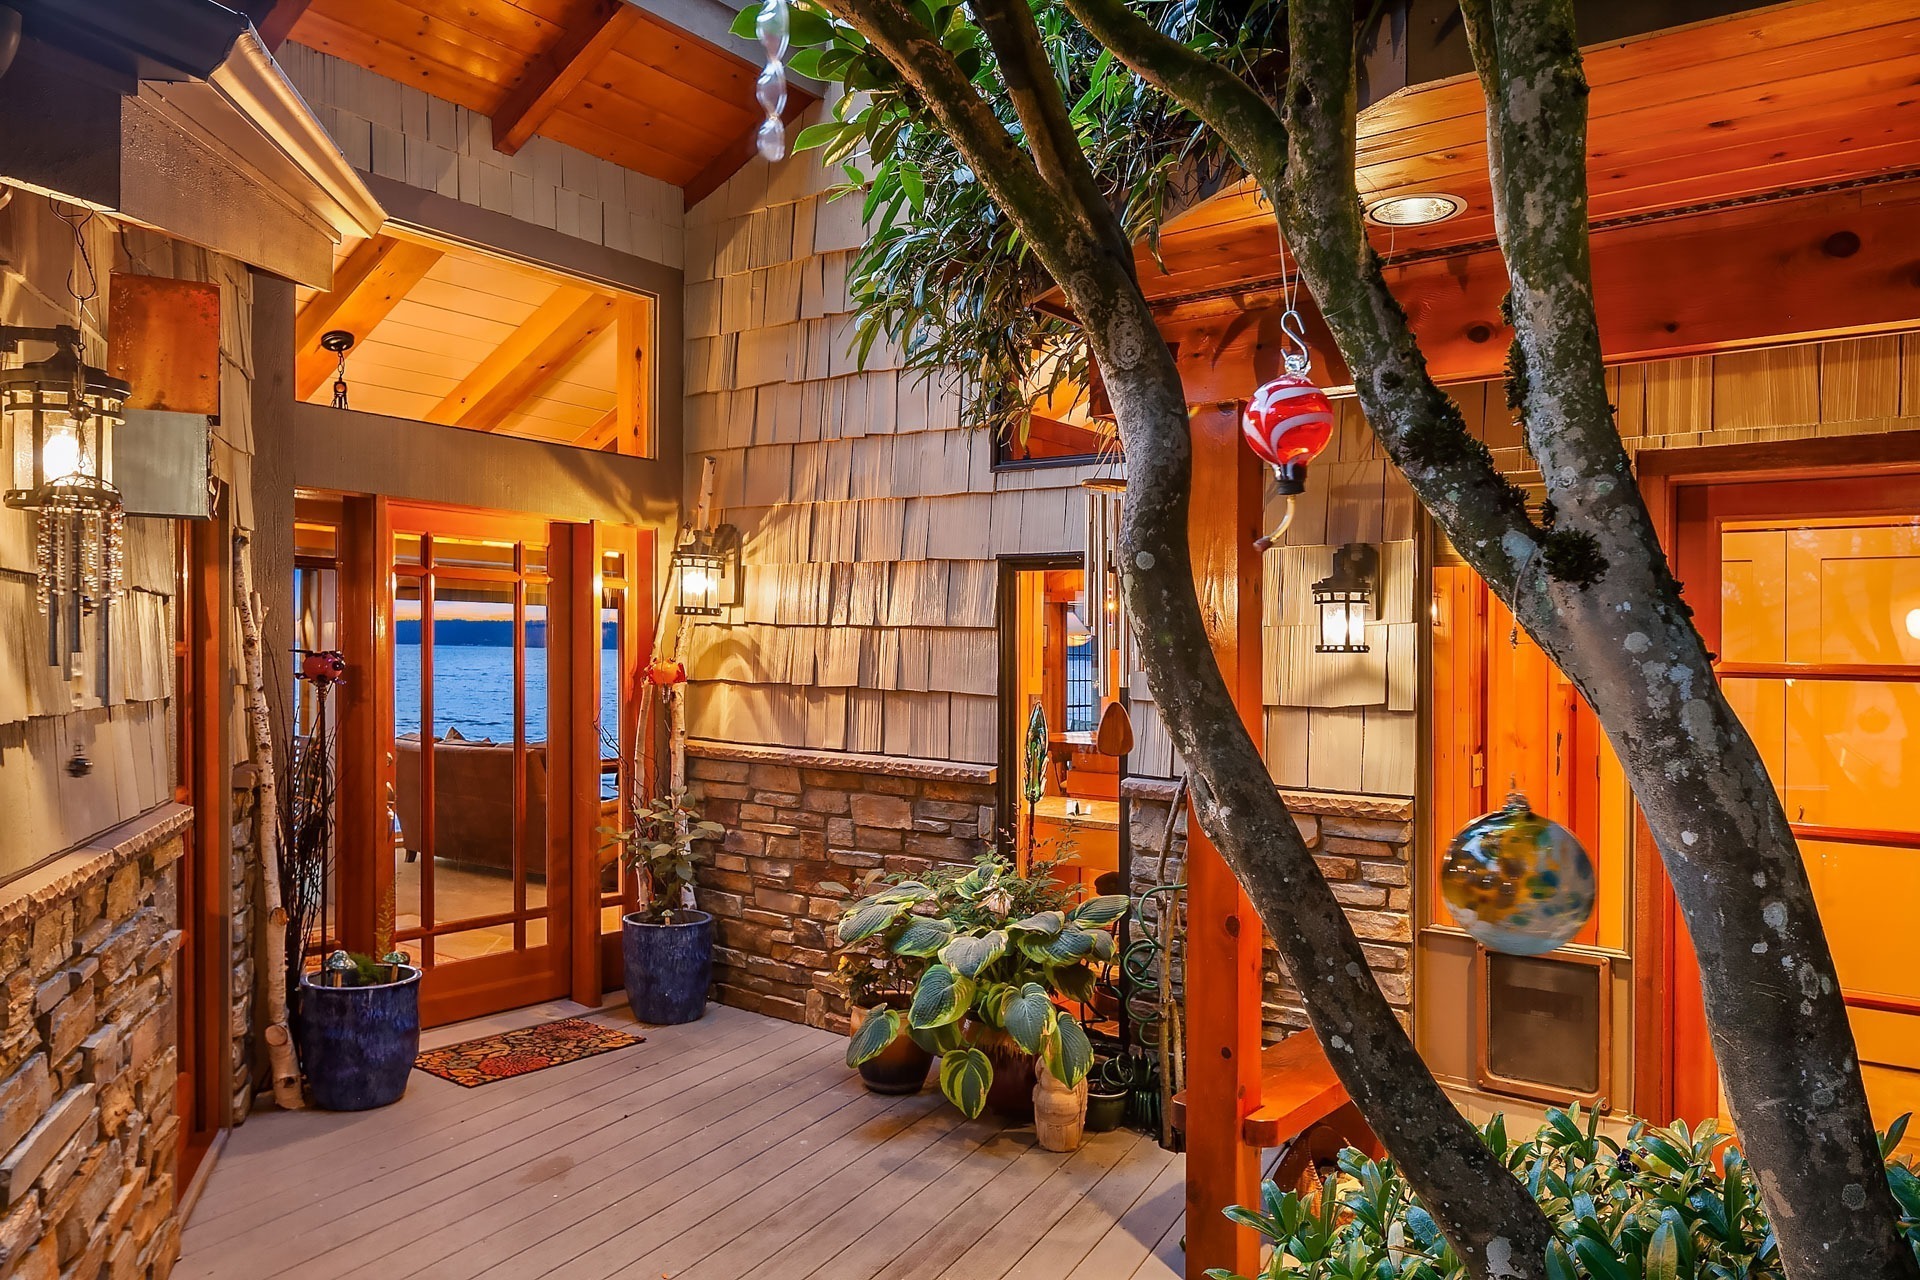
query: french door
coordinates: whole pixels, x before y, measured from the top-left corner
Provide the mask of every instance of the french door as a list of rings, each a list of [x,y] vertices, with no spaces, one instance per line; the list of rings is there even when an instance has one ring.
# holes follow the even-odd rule
[[[1920,975],[1903,954],[1910,905],[1920,892],[1920,729],[1920,474],[1689,484],[1676,493],[1676,564],[1729,700],[1750,732],[1785,805],[1810,876],[1849,1012],[1877,1124],[1920,1108]],[[1692,1117],[1722,1111],[1689,954],[1673,1007],[1676,1109]]]
[[[441,1022],[564,995],[569,989],[572,933],[568,913],[577,828],[571,798],[582,784],[573,747],[578,692],[590,708],[599,672],[572,656],[579,610],[568,606],[588,590],[593,566],[576,564],[568,527],[534,519],[392,505],[391,582],[389,849],[393,942],[422,964],[424,1017]]]

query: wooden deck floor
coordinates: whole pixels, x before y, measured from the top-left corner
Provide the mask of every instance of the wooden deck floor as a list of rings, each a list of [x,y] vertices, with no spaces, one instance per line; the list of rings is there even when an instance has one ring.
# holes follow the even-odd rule
[[[965,1121],[933,1092],[897,1100],[868,1094],[844,1065],[841,1037],[717,1005],[696,1025],[646,1029],[647,1044],[470,1090],[416,1072],[405,1099],[389,1109],[356,1115],[265,1112],[234,1132],[189,1221],[176,1278],[409,1277],[420,1280],[640,1277],[683,1280],[1174,1280],[1179,1276],[1184,1161],[1130,1131],[1095,1136],[1071,1156],[1038,1150],[1031,1129]],[[561,1003],[428,1034],[429,1045],[586,1011]],[[594,1016],[629,1025],[624,1006]]]

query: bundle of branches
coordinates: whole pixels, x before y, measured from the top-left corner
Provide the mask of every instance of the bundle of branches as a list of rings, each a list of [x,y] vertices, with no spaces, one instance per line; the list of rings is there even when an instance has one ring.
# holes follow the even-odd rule
[[[286,990],[297,993],[307,954],[323,945],[324,909],[333,869],[334,825],[336,784],[333,763],[333,735],[328,715],[331,686],[315,682],[316,714],[310,731],[293,735],[280,788],[278,875],[285,920],[285,978]],[[299,1011],[296,1002],[290,1013],[297,1022]]]

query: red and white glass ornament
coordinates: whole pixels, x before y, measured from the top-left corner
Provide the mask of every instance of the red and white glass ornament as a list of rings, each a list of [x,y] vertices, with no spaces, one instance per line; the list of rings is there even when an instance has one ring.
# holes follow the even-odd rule
[[[1249,401],[1242,418],[1242,433],[1251,449],[1273,469],[1276,491],[1287,499],[1281,525],[1254,541],[1255,548],[1263,553],[1279,539],[1292,520],[1295,498],[1305,490],[1307,465],[1323,451],[1331,438],[1335,421],[1332,401],[1310,378],[1310,356],[1299,315],[1289,302],[1281,318],[1281,328],[1292,348],[1286,355],[1284,373],[1259,388]]]

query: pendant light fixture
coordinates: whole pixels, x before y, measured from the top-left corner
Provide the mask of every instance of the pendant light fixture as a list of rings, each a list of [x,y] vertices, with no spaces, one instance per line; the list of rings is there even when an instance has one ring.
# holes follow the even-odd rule
[[[3,496],[6,506],[38,512],[36,603],[49,618],[49,661],[67,667],[80,651],[79,621],[121,594],[123,576],[123,503],[111,476],[113,431],[123,423],[129,384],[84,363],[82,333],[75,325],[44,328],[0,326],[0,354],[19,355],[24,344],[50,345],[52,354],[0,371],[0,411],[12,440],[12,485]]]

